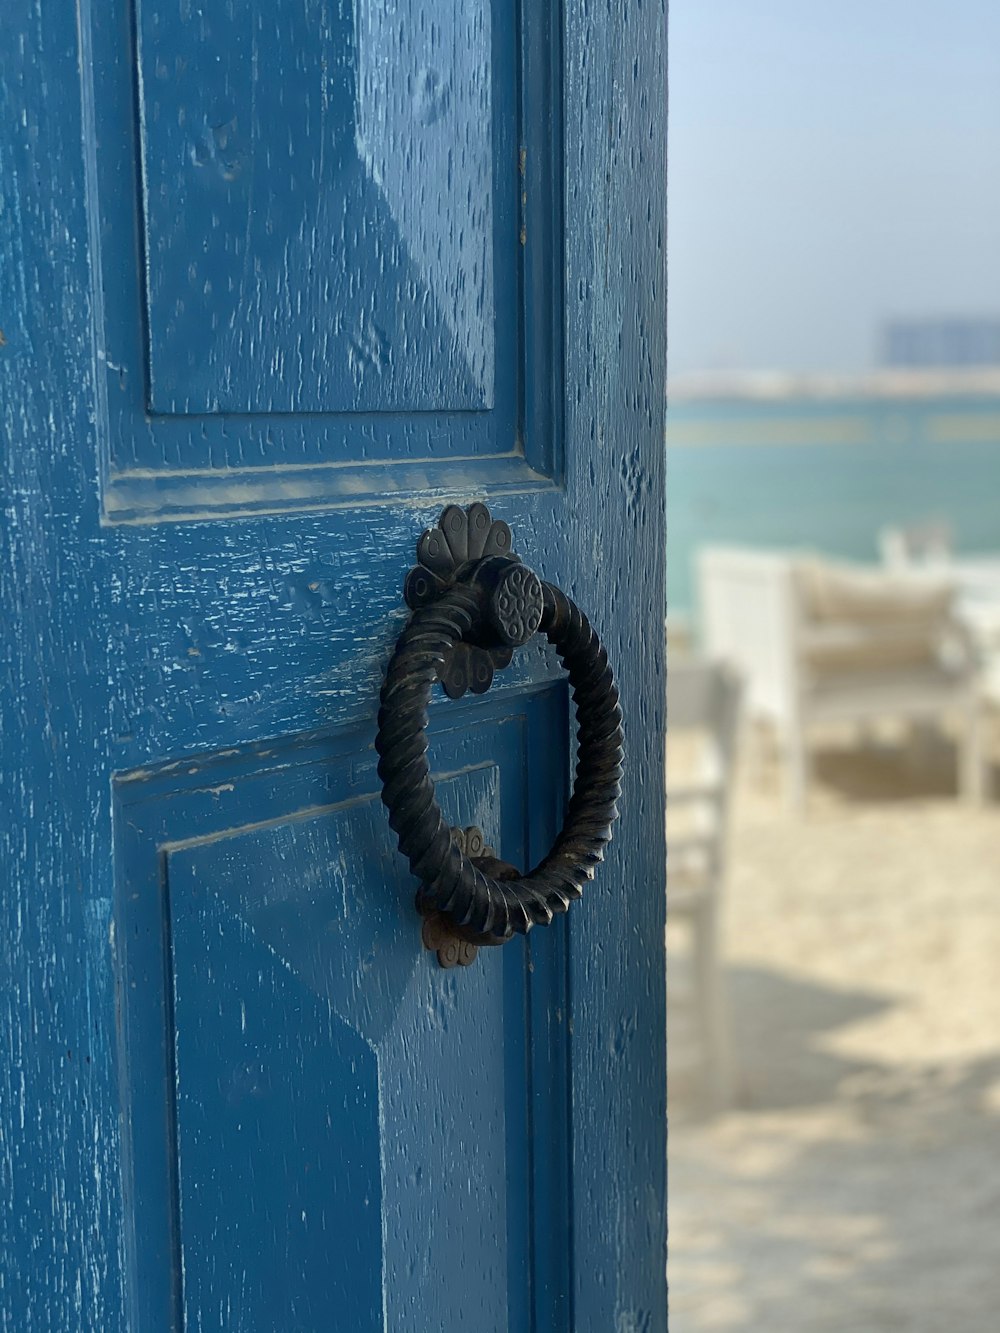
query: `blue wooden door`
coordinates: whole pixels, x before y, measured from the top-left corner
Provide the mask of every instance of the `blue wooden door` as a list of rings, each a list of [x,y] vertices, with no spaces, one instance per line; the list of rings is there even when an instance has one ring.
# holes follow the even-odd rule
[[[510,0],[80,0],[79,6],[4,6],[0,18],[0,411],[3,423],[3,950],[6,1059],[0,1072],[0,1328],[7,1330],[289,1330],[655,1333],[665,1327],[662,749],[664,16],[659,6],[548,6]],[[523,559],[583,605],[606,641],[620,681],[628,757],[621,819],[607,865],[569,916],[451,972],[422,949],[411,881],[381,809],[373,743],[380,676],[405,617],[400,588],[418,535],[447,501],[482,499],[511,524]],[[573,767],[568,687],[555,657],[534,641],[483,697],[435,701],[429,730],[440,799],[455,825],[479,824],[505,860],[527,868],[546,852],[562,819]]]

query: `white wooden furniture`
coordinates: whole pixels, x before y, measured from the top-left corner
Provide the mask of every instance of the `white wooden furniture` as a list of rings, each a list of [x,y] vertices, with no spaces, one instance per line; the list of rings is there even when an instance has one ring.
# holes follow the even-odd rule
[[[956,599],[956,613],[967,630],[979,663],[979,690],[987,721],[995,728],[1000,712],[1000,556],[987,554],[960,556],[938,551],[933,557],[935,568],[941,569],[954,584]],[[908,548],[904,550],[883,545],[883,558],[911,571],[926,566],[923,553]],[[992,767],[987,761],[984,766],[984,794],[990,795]]]
[[[943,520],[928,520],[923,522],[904,526],[894,526],[883,528],[879,534],[879,547],[883,562],[888,568],[906,572],[916,567],[939,568],[950,561],[952,552],[952,540],[950,528]]]
[[[694,967],[697,1019],[702,1034],[706,1101],[713,1110],[727,1103],[732,1090],[728,1027],[718,940],[720,902],[725,877],[727,833],[741,687],[736,675],[724,665],[691,658],[680,662],[668,661],[667,690],[668,761],[667,770],[667,919],[685,918],[693,928]],[[671,756],[682,746],[684,750],[683,774],[675,778]]]
[[[1000,709],[1000,556],[987,554],[966,556],[935,556],[935,564],[953,583],[956,596],[956,614],[966,627],[976,648],[981,668],[980,686],[983,698],[995,711]],[[913,571],[921,567],[920,557],[910,554],[906,564],[896,566]],[[888,552],[883,548],[884,559],[890,558]],[[893,558],[900,558],[898,550]]]
[[[981,667],[980,688],[982,697],[995,716],[1000,707],[1000,557],[980,556],[954,559],[948,567],[956,588],[958,614],[967,628],[978,653]]]
[[[979,801],[984,789],[981,713],[975,658],[967,630],[957,614],[954,588],[945,576],[929,573],[900,575],[820,560],[808,553],[720,547],[701,551],[698,566],[702,645],[707,654],[732,663],[745,679],[748,717],[771,724],[785,755],[789,798],[796,809],[804,804],[809,779],[809,733],[819,725],[845,721],[865,726],[887,717],[927,724],[951,715],[959,723],[960,785],[967,797]]]

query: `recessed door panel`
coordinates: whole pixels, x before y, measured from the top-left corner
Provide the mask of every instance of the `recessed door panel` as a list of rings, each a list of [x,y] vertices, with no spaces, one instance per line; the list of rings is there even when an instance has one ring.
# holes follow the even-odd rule
[[[280,902],[275,891],[287,887],[310,892],[308,850],[323,857],[325,840],[315,828],[296,824],[169,854],[168,863],[177,1118],[178,1206],[185,1328],[318,1327],[338,1302],[353,1328],[377,1329],[381,1306],[381,1275],[371,1259],[380,1253],[382,1196],[379,1163],[378,1058],[357,1031],[342,1020],[273,936],[296,919],[321,932],[308,938],[317,955],[343,909],[335,879],[325,901]]]
[[[95,236],[95,314],[104,519],[114,524],[352,505],[376,497],[498,486],[547,487],[557,479],[561,460],[561,293],[555,252],[559,203],[559,85],[548,13],[521,13],[521,0],[483,0],[443,7],[430,0],[335,0],[193,6],[186,0],[108,0],[85,14],[84,37],[93,57],[83,102],[100,148],[87,154],[88,186]]]
[[[139,22],[150,408],[157,413],[375,412],[490,408],[494,390],[493,6],[487,2],[431,11],[424,0],[400,0],[388,8],[371,0],[286,0],[200,8],[139,2]],[[514,111],[510,64],[499,69],[498,114],[511,119]],[[500,219],[509,225],[513,175],[507,171]],[[498,256],[502,273],[514,267],[511,244]],[[516,290],[504,280],[499,295],[510,306]]]
[[[472,1290],[479,1328],[528,1330],[534,1312],[561,1327],[546,1293],[552,1270],[537,1275],[532,1234],[541,1221],[548,1245],[570,1225],[560,1158],[567,1145],[556,1118],[547,1142],[531,1146],[531,1121],[566,1095],[564,1034],[532,1030],[532,1013],[565,1014],[563,932],[558,926],[531,948],[485,949],[472,967],[445,971],[421,945],[413,882],[395,851],[379,798],[374,755],[361,732],[325,741],[295,743],[119,781],[121,885],[118,923],[123,943],[134,1196],[143,1242],[136,1251],[140,1329],[179,1310],[185,1328],[464,1328]],[[440,799],[457,824],[476,823],[515,860],[535,855],[557,825],[555,772],[525,779],[531,735],[565,736],[565,691],[559,687],[530,695],[514,710],[456,708],[434,728]]]

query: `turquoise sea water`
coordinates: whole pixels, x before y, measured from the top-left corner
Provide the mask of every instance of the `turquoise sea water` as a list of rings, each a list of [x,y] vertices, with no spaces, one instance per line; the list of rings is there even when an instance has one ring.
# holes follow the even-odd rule
[[[693,610],[693,555],[699,546],[712,543],[736,543],[770,547],[797,546],[861,560],[876,560],[878,530],[885,525],[943,519],[950,523],[957,551],[1000,553],[1000,397],[958,395],[927,398],[782,399],[778,401],[682,401],[669,406],[667,430],[668,612],[684,614]]]

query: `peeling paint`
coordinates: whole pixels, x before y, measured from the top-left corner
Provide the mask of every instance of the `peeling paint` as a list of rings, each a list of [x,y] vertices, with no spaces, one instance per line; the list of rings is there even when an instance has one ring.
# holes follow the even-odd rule
[[[355,1287],[372,1286],[372,1312],[354,1322],[467,1328],[440,1276],[442,1236],[454,1270],[484,1278],[474,1306],[485,1328],[573,1327],[581,1333],[660,1333],[662,1323],[662,635],[663,477],[663,14],[660,5],[602,6],[522,7],[516,32],[483,3],[447,20],[414,0],[390,31],[377,6],[298,6],[293,22],[313,21],[315,41],[290,43],[285,7],[258,6],[247,24],[207,11],[196,35],[180,5],[43,5],[0,7],[1,180],[0,429],[15,445],[1,457],[0,591],[4,624],[1,746],[11,816],[0,827],[8,890],[0,899],[5,1059],[0,1070],[0,1172],[15,1207],[0,1211],[4,1332],[253,1324],[252,1283],[277,1271],[258,1255],[311,1249],[320,1288],[343,1236],[323,1235],[323,1190],[358,1162],[358,1234],[370,1214],[378,1243],[354,1256]],[[381,670],[405,614],[400,591],[418,533],[444,501],[484,498],[511,523],[523,558],[582,604],[608,643],[627,715],[629,783],[607,871],[550,940],[495,952],[463,978],[441,976],[413,936],[412,885],[400,870],[378,800],[371,741]],[[551,651],[533,643],[483,700],[431,707],[431,727],[458,804],[529,857],[543,856],[567,786],[538,776],[565,761],[566,691]],[[179,1193],[238,1164],[243,1123],[263,1129],[230,1188],[297,1188],[314,1162],[320,1191],[281,1215],[282,1238],[241,1254],[235,1224],[268,1218],[248,1205],[200,1237],[212,1206]],[[228,1244],[212,1314],[182,1308]],[[274,1133],[261,1109],[269,1096],[291,1098],[298,1133]],[[537,1262],[508,1248],[533,1208]],[[526,986],[545,1042],[518,1036]],[[371,211],[334,217],[347,183]],[[327,1143],[358,1132],[331,1177]],[[360,264],[331,264],[342,231]],[[530,1288],[508,1283],[508,1262],[534,1274]],[[226,1123],[227,1148],[212,1155],[212,1130]],[[391,1261],[401,1281],[376,1291]],[[125,39],[135,19],[139,68]],[[373,281],[345,296],[353,272]],[[284,59],[289,79],[261,76]]]

